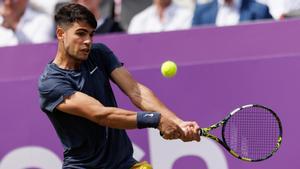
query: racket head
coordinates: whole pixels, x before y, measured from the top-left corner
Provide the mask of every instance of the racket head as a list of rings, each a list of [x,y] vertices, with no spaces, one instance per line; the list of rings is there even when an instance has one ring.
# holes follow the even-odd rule
[[[274,111],[268,108],[261,105],[254,104],[250,104],[234,110],[229,116],[224,123],[222,129],[222,138],[226,149],[234,156],[242,160],[251,162],[255,162],[265,160],[271,157],[279,148],[282,142],[282,127],[280,119]]]

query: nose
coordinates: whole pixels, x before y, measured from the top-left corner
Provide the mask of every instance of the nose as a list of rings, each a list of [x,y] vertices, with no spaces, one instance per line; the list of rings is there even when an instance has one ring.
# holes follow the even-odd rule
[[[84,44],[89,45],[93,42],[92,38],[91,37],[87,37],[84,42]]]

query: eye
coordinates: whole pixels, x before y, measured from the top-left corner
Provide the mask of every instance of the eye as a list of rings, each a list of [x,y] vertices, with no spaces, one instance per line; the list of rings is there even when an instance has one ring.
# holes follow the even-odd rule
[[[86,35],[86,33],[84,32],[76,32],[76,36],[77,35],[81,37]]]

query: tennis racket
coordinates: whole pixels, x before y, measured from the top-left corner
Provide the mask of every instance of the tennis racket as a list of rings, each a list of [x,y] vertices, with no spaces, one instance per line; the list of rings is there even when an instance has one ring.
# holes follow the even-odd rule
[[[200,136],[207,137],[219,143],[231,154],[235,157],[242,160],[250,162],[256,162],[268,159],[278,150],[282,142],[282,126],[279,118],[274,111],[266,107],[259,105],[254,105],[252,104],[243,106],[234,110],[223,120],[209,127],[205,128],[201,128],[199,132]],[[210,131],[220,127],[222,126],[222,139],[209,133]]]

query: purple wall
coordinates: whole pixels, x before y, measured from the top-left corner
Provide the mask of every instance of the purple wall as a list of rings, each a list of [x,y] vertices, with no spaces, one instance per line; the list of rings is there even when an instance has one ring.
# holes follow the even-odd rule
[[[188,168],[219,169],[270,169],[282,169],[288,165],[290,169],[296,169],[300,168],[300,162],[297,158],[300,147],[297,142],[300,138],[300,134],[296,129],[297,120],[300,116],[296,107],[300,99],[300,80],[297,75],[300,70],[300,49],[298,44],[300,31],[300,20],[291,20],[282,22],[247,25],[243,25],[235,27],[213,28],[209,27],[185,31],[139,35],[116,35],[97,37],[95,41],[107,44],[120,58],[136,79],[152,89],[171,109],[184,119],[197,121],[203,128],[222,119],[227,113],[239,106],[251,103],[258,103],[270,107],[276,111],[282,120],[284,130],[282,147],[271,159],[257,163],[242,162],[232,157],[216,144],[206,139],[199,143],[183,143],[175,141],[165,141],[159,138],[157,131],[151,130],[142,130],[128,131],[136,146],[136,154],[139,159],[145,159],[151,162],[155,168],[176,169]],[[62,149],[58,139],[46,116],[39,109],[37,87],[37,80],[46,63],[55,55],[56,43],[32,45],[4,48],[0,48],[0,91],[1,95],[0,116],[1,121],[0,126],[1,139],[0,150],[0,169],[4,169],[12,165],[10,160],[15,158],[28,167],[53,168],[55,162],[59,163],[55,157],[61,157]],[[171,79],[163,78],[160,73],[160,64],[166,60],[174,60],[178,65],[178,75]],[[119,90],[115,88],[117,98],[120,107],[136,110]],[[24,146],[38,147],[42,148],[31,152],[31,156],[24,156],[30,151],[21,151]],[[40,164],[36,158],[45,159],[52,159]],[[38,151],[43,149],[44,147],[47,151]],[[40,153],[39,157],[34,156]],[[19,167],[15,164],[15,168]]]

